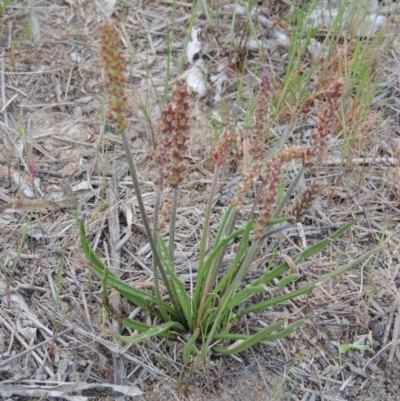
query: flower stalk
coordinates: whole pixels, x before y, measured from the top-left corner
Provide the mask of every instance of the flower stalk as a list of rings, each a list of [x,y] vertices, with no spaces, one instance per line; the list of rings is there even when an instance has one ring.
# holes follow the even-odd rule
[[[124,90],[127,79],[124,73],[124,59],[119,50],[119,35],[115,28],[115,22],[111,21],[100,25],[101,35],[101,45],[99,49],[102,61],[104,65],[107,79],[106,86],[110,95],[109,103],[111,112],[109,116],[110,121],[114,122],[116,126],[116,132],[121,134],[123,145],[140,211],[147,238],[150,244],[154,260],[153,267],[153,277],[155,292],[160,311],[164,319],[168,321],[169,317],[163,305],[158,278],[158,271],[159,269],[175,310],[182,321],[183,319],[182,312],[177,299],[176,294],[161,262],[146,213],[143,200],[141,194],[137,172],[126,131],[128,124],[126,117],[128,109],[128,100]]]

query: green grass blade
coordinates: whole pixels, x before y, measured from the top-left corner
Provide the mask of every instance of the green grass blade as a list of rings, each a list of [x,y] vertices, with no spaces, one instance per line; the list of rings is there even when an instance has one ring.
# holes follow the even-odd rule
[[[236,272],[241,260],[242,264],[239,269],[239,272],[246,268],[247,265],[250,266],[251,262],[247,263],[252,253],[248,249],[250,233],[253,227],[253,223],[251,221],[246,224],[241,243],[240,248],[235,257],[230,268],[224,277],[224,281],[228,287],[223,296],[219,306],[215,315],[215,319],[213,327],[217,327],[226,314],[230,312],[230,308],[227,308],[223,305],[227,305],[229,299],[234,293],[241,280],[240,274]],[[214,292],[218,294],[222,287],[220,282]],[[213,296],[209,296],[205,304],[206,307],[211,300],[216,298]],[[206,328],[204,319],[202,319],[202,328]],[[242,260],[243,256],[245,260]],[[232,279],[234,283],[231,283]]]
[[[222,340],[246,340],[249,336],[248,334],[244,334],[226,333],[217,333],[212,336],[213,340],[221,339]]]
[[[251,227],[250,225],[243,235],[243,239],[242,239],[240,247],[227,271],[221,279],[215,288],[214,293],[219,294],[222,289],[227,283],[232,281],[235,272],[240,262],[248,249],[249,243],[248,239],[250,234]],[[207,302],[206,305],[207,307]]]
[[[101,295],[102,293],[102,299],[103,305],[109,305],[109,300],[107,288],[108,277],[109,275],[109,271],[110,270],[106,269],[102,281],[102,290]]]
[[[150,326],[132,319],[126,318],[121,318],[120,323],[125,327],[130,328],[138,331],[142,333],[142,332],[146,332],[153,328],[153,326]],[[171,339],[177,339],[177,335],[174,333],[167,331],[166,332],[160,333],[159,336],[161,337],[165,337]]]
[[[305,323],[305,319],[301,319],[291,324],[286,328],[282,330],[275,334],[269,335],[274,331],[278,329],[285,322],[279,321],[271,325],[255,334],[250,336],[246,339],[242,341],[235,347],[227,347],[217,346],[213,347],[213,351],[223,354],[235,354],[241,352],[258,343],[262,341],[274,341],[274,340],[286,337],[299,327]]]
[[[213,249],[216,247],[220,240],[222,236],[225,231],[228,222],[232,212],[233,212],[233,207],[231,206],[229,206],[225,212],[222,218],[221,217],[221,222],[215,238],[213,242]]]
[[[257,293],[259,292],[263,292],[265,291],[265,287],[261,285],[262,286],[255,286],[249,285],[244,288],[233,297],[231,299],[227,307],[231,309],[235,307],[240,305],[243,301],[252,295]]]

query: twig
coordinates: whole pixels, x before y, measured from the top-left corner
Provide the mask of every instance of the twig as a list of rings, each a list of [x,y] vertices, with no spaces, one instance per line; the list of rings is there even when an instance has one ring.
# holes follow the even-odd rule
[[[400,335],[400,315],[399,313],[396,317],[394,325],[393,330],[391,345],[390,351],[389,354],[388,362],[392,364],[394,356],[396,350],[398,341],[397,341]]]
[[[190,8],[194,7],[192,3],[188,3],[177,1],[176,2],[173,0],[161,0],[161,3],[168,4],[170,5],[175,4],[176,6],[180,6]]]
[[[396,165],[398,164],[398,160],[394,158],[390,157],[378,157],[376,158],[371,157],[367,158],[355,158],[351,159],[351,164],[356,165],[377,164],[383,164]],[[329,166],[336,166],[340,165],[344,163],[343,159],[331,159],[325,163]]]
[[[5,85],[5,76],[4,78],[5,73],[4,52],[1,53],[0,59],[1,69],[0,74],[0,78],[1,92],[3,107],[1,112],[3,113],[5,126],[8,126],[8,118],[6,109],[8,104],[6,100]]]
[[[0,111],[0,113],[3,113],[4,114],[9,105],[16,99],[17,99],[19,95],[18,94],[14,94],[7,102],[7,103],[4,104]],[[2,91],[2,96],[3,94],[3,89]]]
[[[374,359],[380,354],[384,351],[387,350],[385,349],[392,345],[392,341],[378,351],[375,355],[366,362],[364,366],[364,371],[366,371],[367,366],[371,363],[373,359]]]
[[[385,328],[384,334],[382,342],[383,345],[386,345],[388,341],[389,337],[390,330],[392,326],[394,317],[394,314],[398,307],[398,301],[396,300],[392,306],[389,315]]]
[[[37,349],[51,342],[59,337],[60,337],[68,333],[74,329],[73,327],[69,327],[69,328],[57,334],[53,337],[49,338],[46,340],[41,342],[30,348],[25,350],[18,354],[11,357],[4,361],[0,363],[0,367],[4,367],[20,358],[25,356]]]
[[[67,82],[66,85],[64,96],[64,101],[66,101],[67,100],[69,88],[72,76],[72,72],[73,72],[74,67],[73,65],[70,69]]]
[[[47,70],[28,72],[4,72],[5,75],[30,75],[41,74],[59,72],[64,70],[61,69],[56,69],[52,70]]]
[[[5,327],[12,333],[14,334],[17,339],[29,352],[29,353],[32,352],[32,355],[39,367],[43,365],[43,361],[39,355],[34,351],[30,351],[32,347],[30,347],[22,336],[18,333],[15,330],[5,319],[0,316],[0,323]],[[45,369],[49,376],[53,379],[55,377],[53,372],[52,371],[49,366],[45,366]],[[49,341],[53,341],[53,337],[45,341],[51,340]]]

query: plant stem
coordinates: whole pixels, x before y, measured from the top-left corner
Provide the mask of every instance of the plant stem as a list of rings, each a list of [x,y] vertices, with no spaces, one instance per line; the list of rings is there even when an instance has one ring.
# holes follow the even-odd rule
[[[156,241],[156,236],[158,232],[159,226],[158,221],[159,223],[159,214],[161,201],[162,191],[158,190],[156,190],[155,203],[154,208],[153,219],[154,217],[153,226],[154,241]]]
[[[169,247],[168,247],[171,260],[174,266],[174,250],[175,228],[177,209],[179,190],[179,185],[174,188],[173,189],[172,201],[171,212],[170,220],[169,239]]]
[[[145,229],[148,241],[149,241],[155,263],[153,263],[153,275],[155,294],[160,311],[165,321],[170,321],[162,302],[158,280],[158,273],[157,268],[159,268],[168,293],[171,299],[171,301],[176,312],[182,321],[184,321],[183,314],[178,302],[176,294],[162,264],[147,217],[140,189],[139,182],[133,157],[130,149],[130,145],[125,130],[122,130],[121,135],[126,156],[128,163],[129,169],[137,198],[140,212]]]
[[[290,228],[293,224],[289,222],[286,222],[266,232],[261,236],[259,240],[260,242],[270,236],[279,232],[284,231]]]
[[[288,201],[291,195],[297,186],[304,173],[306,169],[304,166],[301,166],[296,176],[290,185],[284,197],[280,203],[277,206],[274,213],[271,218],[272,219],[273,219],[277,218],[285,205]]]
[[[200,247],[199,262],[198,267],[200,271],[203,264],[207,245],[208,235],[210,216],[215,194],[221,167],[215,164],[214,170],[214,174],[212,183],[210,191],[210,195],[207,204],[205,214],[203,229]]]
[[[229,244],[227,244],[221,251],[219,256],[218,257],[215,267],[213,266],[212,271],[211,269],[212,275],[211,283],[215,283],[216,282],[217,276],[221,268],[225,254]],[[232,233],[234,229],[237,216],[238,216],[238,211],[234,210],[231,215],[227,225],[227,230],[225,235],[228,235]]]
[[[257,192],[255,196],[251,210],[248,216],[248,221],[252,220],[254,215],[255,209],[261,196],[262,191],[265,187],[265,185],[261,182]]]
[[[209,224],[210,220],[212,206],[217,186],[219,175],[221,170],[220,166],[216,164],[214,168],[214,174],[209,197],[206,208],[204,222],[200,248],[199,260],[198,269],[200,270],[203,266],[208,239]],[[213,277],[212,271],[214,267],[212,267],[206,279],[204,287],[202,291],[202,295],[199,307],[199,311],[197,319],[197,323],[196,327],[199,328],[202,317],[204,305],[209,289],[212,277]],[[201,285],[201,283],[198,284]]]

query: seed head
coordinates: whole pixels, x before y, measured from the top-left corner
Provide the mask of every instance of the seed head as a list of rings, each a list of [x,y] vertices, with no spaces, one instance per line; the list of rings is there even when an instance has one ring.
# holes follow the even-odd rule
[[[185,79],[179,79],[174,87],[174,94],[171,102],[163,106],[163,110],[162,117],[159,123],[159,131],[156,138],[153,154],[156,163],[157,175],[154,181],[161,191],[167,185],[175,188],[181,183],[185,176],[187,167],[187,163],[184,159],[187,150],[190,135],[189,128],[190,113],[189,107],[190,94]]]
[[[324,186],[324,183],[320,181],[316,181],[311,183],[309,187],[304,190],[297,198],[287,210],[289,215],[294,217],[296,222],[301,221],[309,210],[312,208],[314,202],[320,194]]]
[[[306,149],[303,155],[303,165],[308,168],[311,168],[325,158],[326,152],[328,146],[329,136],[337,130],[337,121],[336,114],[339,108],[341,98],[343,97],[344,84],[343,80],[339,79],[331,84],[328,92],[326,95],[326,103],[324,108],[320,112],[317,126],[311,133],[311,149]]]
[[[100,25],[100,38],[101,42],[99,49],[101,60],[105,68],[106,80],[105,86],[109,93],[109,106],[111,111],[109,114],[109,120],[114,122],[116,127],[116,132],[118,133],[127,128],[129,123],[126,116],[129,106],[127,97],[124,90],[124,85],[128,82],[128,78],[124,75],[124,66],[125,62],[124,58],[119,50],[120,44],[120,40],[119,35],[115,27],[115,21],[111,21]]]
[[[263,157],[264,147],[263,145],[265,141],[264,134],[265,129],[266,125],[271,95],[271,84],[268,71],[264,70],[261,77],[261,82],[260,87],[257,98],[257,103],[255,111],[255,121],[253,129],[250,135],[250,153],[254,161],[255,160],[261,160]]]
[[[276,201],[278,194],[278,190],[281,177],[281,160],[278,158],[276,158],[268,164],[267,173],[262,178],[262,179],[266,186],[266,195],[260,210],[260,213],[255,230],[256,237],[260,237],[265,228],[266,225],[272,217]]]

